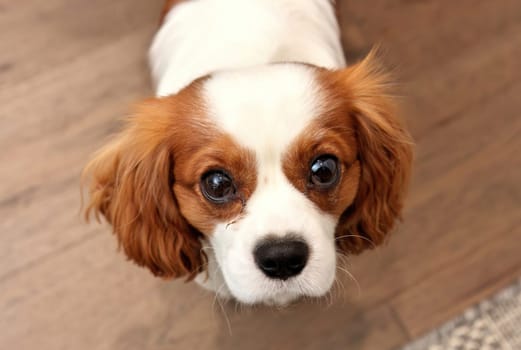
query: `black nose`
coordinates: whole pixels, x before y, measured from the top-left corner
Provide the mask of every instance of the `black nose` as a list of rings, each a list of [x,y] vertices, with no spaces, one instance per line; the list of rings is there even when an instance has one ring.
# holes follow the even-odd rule
[[[309,250],[308,246],[304,241],[292,238],[274,239],[270,238],[264,240],[258,244],[254,250],[254,258],[257,265],[265,275],[271,278],[285,280],[300,273],[305,266],[309,255]]]

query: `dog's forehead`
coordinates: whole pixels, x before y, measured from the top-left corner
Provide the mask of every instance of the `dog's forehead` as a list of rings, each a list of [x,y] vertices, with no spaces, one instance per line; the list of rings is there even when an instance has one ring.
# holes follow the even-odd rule
[[[207,106],[209,115],[222,129],[231,135],[242,145],[254,150],[284,150],[291,141],[305,129],[315,117],[320,114],[322,102],[321,89],[316,77],[316,68],[299,64],[276,64],[268,66],[244,69],[230,72],[217,73],[206,81],[203,90],[203,97]]]

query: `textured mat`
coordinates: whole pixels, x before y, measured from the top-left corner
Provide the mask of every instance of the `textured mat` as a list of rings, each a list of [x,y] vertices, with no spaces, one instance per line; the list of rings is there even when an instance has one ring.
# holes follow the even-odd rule
[[[412,343],[402,348],[402,350],[515,350],[521,350],[521,278],[517,282],[490,298],[467,310],[460,316]]]

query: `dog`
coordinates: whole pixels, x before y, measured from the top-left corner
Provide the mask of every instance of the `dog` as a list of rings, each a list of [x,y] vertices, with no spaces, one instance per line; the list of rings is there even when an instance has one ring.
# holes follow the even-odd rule
[[[193,280],[224,298],[231,297],[245,304],[285,305],[302,297],[321,297],[329,291],[334,281],[340,255],[356,254],[381,244],[400,218],[411,168],[412,149],[410,135],[397,115],[394,101],[388,89],[392,82],[372,51],[360,62],[346,66],[341,44],[334,2],[330,0],[175,0],[166,2],[163,19],[149,51],[149,60],[157,95],[138,104],[121,132],[97,153],[83,171],[90,190],[86,216],[104,216],[111,225],[122,249],[130,260],[149,269],[156,276]]]

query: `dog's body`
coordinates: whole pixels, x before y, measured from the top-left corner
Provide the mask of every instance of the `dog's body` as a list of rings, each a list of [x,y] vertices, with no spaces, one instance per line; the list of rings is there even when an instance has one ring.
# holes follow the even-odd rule
[[[112,225],[120,243],[128,257],[158,275],[166,277],[188,276],[222,296],[232,296],[245,303],[271,303],[283,305],[301,296],[322,296],[329,290],[335,277],[338,253],[357,253],[381,243],[399,216],[410,169],[411,149],[408,134],[395,117],[391,99],[386,94],[387,77],[375,64],[372,55],[356,65],[345,69],[333,3],[327,0],[189,0],[168,2],[163,22],[150,51],[150,61],[158,97],[141,104],[122,133],[103,149],[87,167],[86,174],[92,177],[89,211],[103,214]]]
[[[197,1],[183,1],[170,8],[164,18],[160,29],[156,35],[149,56],[153,76],[156,83],[156,91],[159,96],[166,96],[177,92],[195,79],[217,71],[263,65],[278,62],[301,62],[327,68],[341,68],[346,65],[339,38],[338,26],[331,0],[199,0]]]

